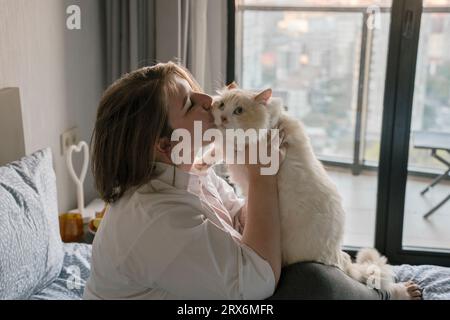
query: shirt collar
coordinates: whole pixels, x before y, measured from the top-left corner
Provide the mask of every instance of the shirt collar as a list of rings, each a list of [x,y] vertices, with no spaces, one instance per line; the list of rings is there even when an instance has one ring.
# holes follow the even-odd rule
[[[159,162],[154,163],[154,178],[144,185],[139,188],[140,193],[156,192],[164,189],[171,188],[193,192],[193,190],[197,190],[199,185],[204,180],[202,179],[209,175],[209,171],[213,168],[200,172],[187,172],[178,168],[175,165]]]
[[[174,165],[160,162],[155,162],[155,172],[156,178],[150,182],[157,180],[164,183],[169,185],[178,189],[182,189],[187,190],[190,184],[194,181],[198,181],[198,176],[195,174],[181,170]]]

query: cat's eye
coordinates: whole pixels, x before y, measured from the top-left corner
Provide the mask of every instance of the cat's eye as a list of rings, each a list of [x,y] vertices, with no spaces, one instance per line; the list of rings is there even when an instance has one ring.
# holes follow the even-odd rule
[[[222,102],[221,104],[220,102],[219,109],[223,111],[224,109],[224,103]]]
[[[234,110],[233,114],[238,115],[242,114],[243,112],[243,108],[239,106]]]

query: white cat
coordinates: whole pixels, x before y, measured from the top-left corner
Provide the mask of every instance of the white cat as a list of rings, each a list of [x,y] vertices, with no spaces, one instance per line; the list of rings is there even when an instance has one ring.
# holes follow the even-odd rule
[[[272,89],[267,89],[257,94],[252,92],[240,89],[234,83],[219,91],[219,96],[214,97],[212,112],[218,129],[266,129],[279,128],[284,137],[282,146],[285,152],[277,177],[278,181],[281,228],[282,262],[283,266],[302,261],[313,261],[338,267],[351,277],[361,282],[390,292],[394,299],[409,299],[417,295],[418,287],[413,283],[396,284],[390,267],[375,249],[362,249],[357,256],[356,263],[352,263],[350,256],[341,250],[344,228],[345,214],[342,204],[342,200],[335,185],[329,177],[321,163],[315,156],[309,139],[301,122],[285,113],[280,99],[272,98]],[[248,185],[242,172],[246,167],[242,165],[227,165],[231,181],[239,186],[245,195]]]

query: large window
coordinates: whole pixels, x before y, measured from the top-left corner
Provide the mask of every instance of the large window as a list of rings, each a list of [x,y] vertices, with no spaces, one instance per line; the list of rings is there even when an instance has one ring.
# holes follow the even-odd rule
[[[417,61],[413,111],[411,129],[413,131],[450,132],[450,13],[440,13],[426,12],[422,14],[421,30],[418,55]],[[409,166],[413,169],[419,170],[426,169],[437,170],[448,169],[443,164],[429,156],[429,151],[421,149],[413,148],[413,143],[411,143],[409,162]]]
[[[237,74],[242,87],[253,89],[264,87],[272,87],[278,95],[284,98],[291,114],[303,121],[311,137],[314,150],[321,159],[357,165],[376,162],[379,156],[381,121],[390,15],[390,1],[239,1],[238,11]]]
[[[450,149],[433,149],[438,139],[445,146],[450,133],[450,0],[237,0],[233,17],[235,22],[233,69],[235,78],[244,89],[258,90],[271,86],[275,94],[283,98],[290,114],[304,123],[315,153],[324,164],[343,197],[347,217],[344,244],[349,247],[375,246],[395,261],[435,263],[449,265],[450,236],[450,169]]]
[[[408,169],[427,172],[436,172],[440,175],[450,168],[450,152],[442,149],[434,149],[437,154],[433,155],[433,145],[446,145],[450,148],[450,12],[434,12],[430,10],[423,13],[422,18],[417,61],[416,69],[409,148]],[[403,246],[413,249],[418,248],[430,250],[450,251],[450,200],[446,200],[450,195],[450,181],[443,179],[431,188],[426,188],[434,182],[427,178],[409,175],[407,181],[404,228],[403,237]],[[447,139],[448,143],[438,140]],[[424,10],[428,9],[426,3]]]
[[[374,246],[377,177],[375,169],[355,177],[350,172],[337,170],[336,164],[348,164],[358,175],[364,165],[377,163],[379,157],[384,86],[390,18],[390,1],[378,1],[376,6],[370,6],[368,1],[240,1],[237,10],[237,74],[239,83],[245,88],[254,90],[270,86],[277,95],[283,98],[290,114],[303,122],[310,138],[314,151],[319,158],[334,165],[326,168],[342,193],[347,214],[346,232],[344,241],[347,246]]]
[[[246,11],[243,17],[242,78],[241,82],[244,88],[254,88],[271,87],[275,89],[277,94],[283,97],[290,113],[304,122],[312,139],[316,153],[323,156],[332,156],[350,161],[352,157],[354,129],[352,125],[355,109],[358,75],[358,69],[355,65],[359,60],[362,18],[356,13],[288,12]]]

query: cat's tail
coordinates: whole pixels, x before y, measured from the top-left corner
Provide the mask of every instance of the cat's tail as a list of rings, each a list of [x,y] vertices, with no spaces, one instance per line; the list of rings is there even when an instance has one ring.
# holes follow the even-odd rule
[[[380,255],[380,254],[376,249],[370,248],[365,248],[360,250],[357,254],[355,262],[352,262],[351,257],[345,252],[342,253],[343,266],[344,272],[352,278],[370,287],[385,290],[389,290],[394,283],[393,273],[391,267],[387,262],[386,257]]]

